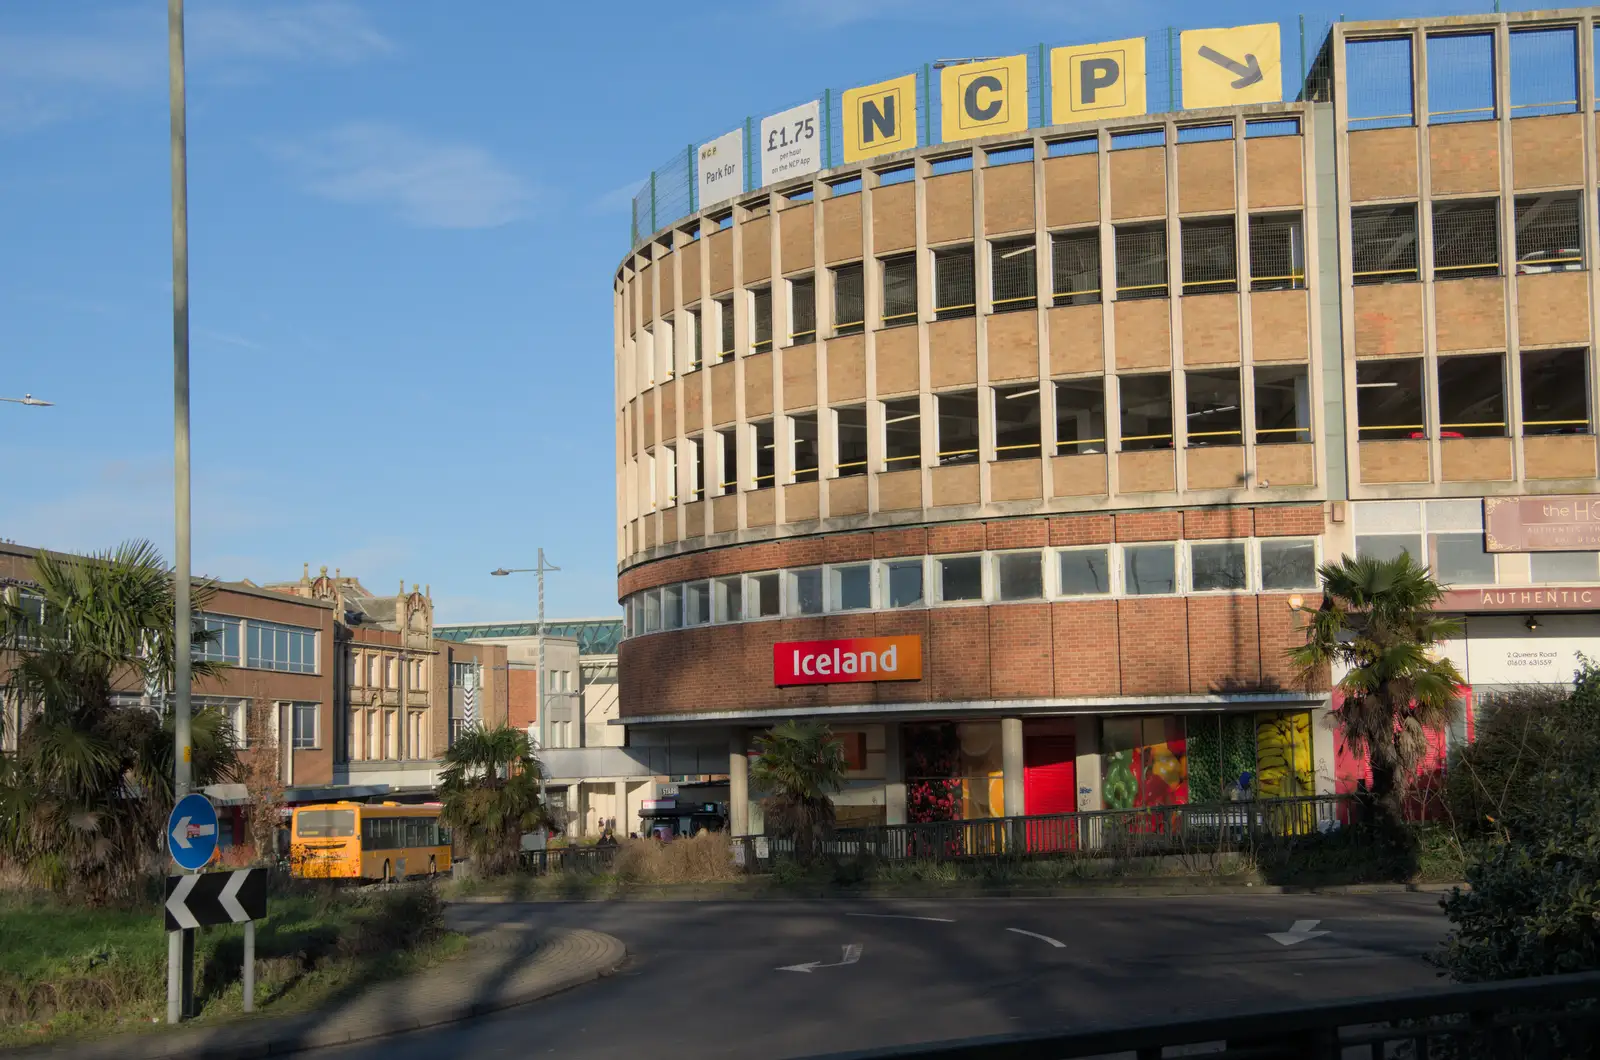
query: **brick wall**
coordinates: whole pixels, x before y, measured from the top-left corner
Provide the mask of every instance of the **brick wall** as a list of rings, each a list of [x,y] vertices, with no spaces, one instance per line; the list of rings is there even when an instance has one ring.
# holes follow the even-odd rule
[[[623,716],[750,710],[789,712],[828,705],[1068,698],[1128,695],[1171,695],[1294,690],[1302,686],[1284,651],[1303,641],[1302,618],[1290,611],[1286,594],[1132,598],[940,608],[741,623],[653,634],[626,640],[620,648],[621,712]],[[924,672],[921,680],[775,688],[772,683],[772,646],[779,641],[832,639],[873,635],[915,635],[924,638]]]

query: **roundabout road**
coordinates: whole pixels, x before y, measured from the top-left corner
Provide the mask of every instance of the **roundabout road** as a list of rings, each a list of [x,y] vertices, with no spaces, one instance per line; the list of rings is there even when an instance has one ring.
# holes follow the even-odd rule
[[[440,1055],[490,1058],[622,1056],[631,1049],[651,1058],[793,1056],[979,1035],[1217,1014],[1265,1005],[1361,996],[1435,985],[1441,979],[1424,958],[1444,937],[1446,926],[1435,896],[1421,894],[949,900],[544,903],[454,906],[451,925],[468,933],[493,932],[516,923],[588,928],[614,935],[628,946],[630,961],[610,979],[472,1023],[339,1050],[349,1060],[436,1060]]]

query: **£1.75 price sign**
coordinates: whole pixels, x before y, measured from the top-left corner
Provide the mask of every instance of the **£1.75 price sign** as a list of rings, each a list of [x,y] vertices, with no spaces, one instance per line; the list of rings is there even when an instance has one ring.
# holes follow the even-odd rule
[[[761,119],[759,144],[761,153],[760,174],[762,186],[819,171],[822,149],[819,102],[812,101]]]

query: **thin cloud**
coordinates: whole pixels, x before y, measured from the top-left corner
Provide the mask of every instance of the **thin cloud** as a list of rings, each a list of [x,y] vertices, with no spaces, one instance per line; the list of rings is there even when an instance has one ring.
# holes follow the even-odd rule
[[[111,97],[164,90],[167,78],[167,31],[164,5],[141,5],[96,14],[57,31],[0,34],[0,132],[25,132],[91,111]],[[186,25],[187,58],[193,79],[222,79],[236,83],[272,64],[293,63],[349,64],[394,53],[397,46],[372,23],[362,8],[348,0],[216,0],[193,6]]]
[[[306,191],[333,201],[381,209],[418,228],[477,229],[498,227],[526,217],[534,199],[533,187],[480,146],[431,139],[385,123],[350,123],[293,144],[278,144],[274,149]]]
[[[647,180],[637,180],[613,189],[595,198],[589,205],[589,212],[596,214],[612,214],[629,210],[634,199],[645,186]]]

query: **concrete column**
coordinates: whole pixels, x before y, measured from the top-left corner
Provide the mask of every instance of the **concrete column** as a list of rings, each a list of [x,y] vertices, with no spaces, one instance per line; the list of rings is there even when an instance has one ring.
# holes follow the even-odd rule
[[[1076,761],[1077,807],[1079,811],[1097,811],[1103,809],[1101,786],[1100,719],[1095,715],[1079,715],[1076,719]]]
[[[1314,765],[1313,790],[1316,795],[1331,795],[1336,793],[1336,735],[1334,729],[1335,717],[1329,707],[1318,707],[1311,710],[1312,753]]]
[[[734,729],[729,738],[729,830],[734,837],[749,834],[749,804],[748,759],[746,753],[746,732],[742,729]]]
[[[901,733],[901,725],[892,721],[885,724],[885,794],[886,824],[897,825],[906,823],[907,801]]]
[[[1023,724],[1021,718],[1002,718],[1001,723],[1004,812],[1006,816],[1023,816],[1026,811],[1024,796],[1024,769]]]
[[[620,838],[625,838],[636,829],[632,826],[628,812],[627,799],[627,782],[624,778],[613,782],[615,828]]]
[[[587,793],[583,783],[580,779],[572,785],[571,790],[573,803],[575,835],[579,838],[587,836],[588,800]]]

